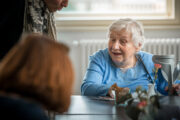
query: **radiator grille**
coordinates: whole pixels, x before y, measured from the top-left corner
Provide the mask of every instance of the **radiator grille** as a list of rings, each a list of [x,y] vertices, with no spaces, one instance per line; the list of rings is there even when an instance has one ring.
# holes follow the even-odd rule
[[[157,39],[146,39],[145,42],[144,46],[142,50],[148,52],[152,53],[153,54],[165,55],[166,54],[173,54],[175,55],[175,59],[176,61],[180,61],[180,53],[179,55],[180,47],[180,38],[172,39],[159,39],[155,38]],[[89,58],[89,56],[100,49],[108,48],[107,47],[108,41],[106,40],[80,40],[78,43],[76,42],[76,46],[78,44],[78,45],[80,48],[80,53],[81,59],[80,57],[81,62],[82,72],[82,77],[83,77],[88,66]]]

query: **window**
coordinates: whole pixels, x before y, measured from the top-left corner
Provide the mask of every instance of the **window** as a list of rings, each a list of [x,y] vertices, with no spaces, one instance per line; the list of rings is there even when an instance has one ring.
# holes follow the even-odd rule
[[[78,19],[76,18],[83,19],[112,19],[122,17],[130,17],[144,19],[160,19],[173,18],[174,16],[173,7],[174,3],[173,0],[77,0],[69,0],[69,4],[68,7],[59,12],[57,12],[61,17],[65,19],[65,18],[70,19],[68,18],[74,19]]]
[[[180,3],[179,0],[127,0],[77,0],[69,0],[69,4],[67,8],[63,8],[63,10],[57,12],[56,15],[57,25],[65,26],[69,25],[70,26],[100,26],[106,26],[110,24],[113,20],[120,18],[131,18],[139,20],[143,22],[143,24],[157,25],[158,24],[165,24],[170,23],[169,21],[174,24],[176,22],[175,19],[176,15],[175,14],[175,2]],[[179,4],[178,7],[180,7]],[[173,22],[171,21],[174,20]]]

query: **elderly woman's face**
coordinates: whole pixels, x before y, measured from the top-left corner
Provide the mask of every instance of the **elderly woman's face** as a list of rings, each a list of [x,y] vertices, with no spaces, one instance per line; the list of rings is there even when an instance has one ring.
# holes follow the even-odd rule
[[[127,33],[124,29],[120,31],[110,31],[108,47],[109,53],[114,63],[116,63],[123,66],[123,64],[129,64],[135,57],[135,53],[139,50],[134,44],[132,40],[132,36],[128,31]]]

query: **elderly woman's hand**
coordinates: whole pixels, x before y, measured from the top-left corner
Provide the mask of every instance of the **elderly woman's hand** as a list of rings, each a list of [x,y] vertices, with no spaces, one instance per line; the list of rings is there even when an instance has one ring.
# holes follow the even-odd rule
[[[109,89],[109,90],[107,95],[113,98],[114,98],[116,93],[121,94],[123,96],[127,94],[127,92],[128,94],[130,89],[126,87],[124,88],[118,87],[117,84],[113,84]],[[113,92],[114,89],[114,94]]]
[[[112,86],[111,86],[108,91],[107,96],[111,96],[109,97],[114,98],[115,97],[114,94],[112,90]]]
[[[175,94],[179,96],[180,96],[180,84],[173,84],[172,87],[173,89],[172,90],[173,94]],[[168,91],[168,87],[166,87],[165,90]]]
[[[67,7],[68,4],[68,0],[44,0],[50,12],[54,12],[58,10],[61,10],[63,7]]]
[[[180,95],[180,84],[173,84],[173,88],[176,92],[178,95],[179,97]]]

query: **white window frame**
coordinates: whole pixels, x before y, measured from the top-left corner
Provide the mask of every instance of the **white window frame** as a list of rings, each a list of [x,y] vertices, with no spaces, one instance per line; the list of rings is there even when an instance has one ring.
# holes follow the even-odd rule
[[[77,29],[105,29],[115,20],[119,18],[127,17],[129,16],[125,16],[122,14],[111,14],[107,15],[99,14],[94,15],[92,14],[86,15],[88,14],[73,14],[71,13],[67,14],[59,12],[55,14],[56,22],[57,29],[64,29],[62,30],[68,29],[72,29],[70,30]],[[155,16],[161,16],[159,17],[154,17],[154,19],[150,18],[144,19],[138,18],[134,18],[134,19],[141,21],[146,28],[159,28],[159,27],[180,28],[180,16],[178,11],[180,11],[180,0],[167,0],[167,13],[165,14],[160,14]]]

